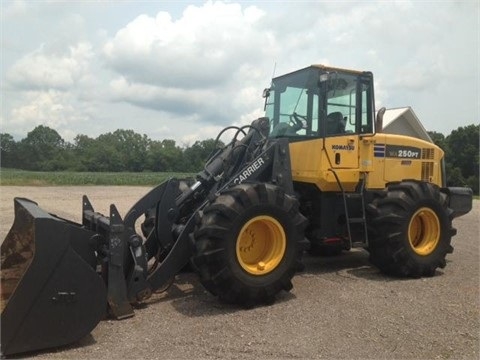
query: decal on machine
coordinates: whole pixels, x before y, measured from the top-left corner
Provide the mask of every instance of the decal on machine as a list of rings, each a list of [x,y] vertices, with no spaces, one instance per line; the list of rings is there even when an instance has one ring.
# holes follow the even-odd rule
[[[355,146],[353,145],[346,145],[334,144],[333,146],[332,144],[332,149],[335,150],[345,150],[350,151],[355,150]]]
[[[399,158],[416,159],[420,159],[421,155],[421,149],[419,148],[407,146],[391,145],[386,145],[386,156],[389,157]]]
[[[246,180],[266,163],[262,157],[261,157],[256,160],[238,175],[233,181],[234,184],[240,184]]]
[[[385,157],[385,154],[386,148],[385,144],[375,144],[374,147],[374,157]]]
[[[420,159],[421,155],[421,149],[416,147],[398,145],[374,144],[374,157],[386,157],[391,158],[412,159]]]

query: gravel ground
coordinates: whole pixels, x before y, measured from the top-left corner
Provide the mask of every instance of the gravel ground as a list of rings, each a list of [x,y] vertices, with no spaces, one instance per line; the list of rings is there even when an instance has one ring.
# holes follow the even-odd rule
[[[306,270],[293,279],[294,289],[289,293],[282,293],[274,305],[245,310],[220,303],[203,289],[193,274],[183,273],[177,276],[175,284],[165,293],[154,295],[143,309],[137,309],[135,317],[121,321],[104,320],[89,335],[72,346],[29,355],[39,359],[70,359],[77,358],[100,359],[194,359],[384,359],[478,359],[480,355],[480,275],[479,223],[480,201],[474,201],[474,210],[453,222],[458,231],[453,241],[455,252],[447,257],[449,263],[432,278],[420,279],[397,279],[385,276],[369,264],[366,252],[357,250],[332,258],[319,258],[305,257]],[[87,193],[97,211],[107,213],[110,202],[114,201],[122,214],[149,189],[140,187],[4,187],[0,188],[0,239],[4,238],[13,220],[13,196],[22,196],[36,201],[46,210],[76,221],[81,218],[81,195]]]

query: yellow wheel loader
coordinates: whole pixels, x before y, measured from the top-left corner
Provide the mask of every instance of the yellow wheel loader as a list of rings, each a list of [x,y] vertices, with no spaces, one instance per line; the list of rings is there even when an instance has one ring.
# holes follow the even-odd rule
[[[372,263],[387,274],[412,277],[433,276],[437,268],[444,268],[446,255],[452,252],[451,238],[455,233],[451,220],[470,211],[472,206],[472,189],[446,187],[443,151],[432,143],[417,138],[382,132],[383,108],[375,117],[373,79],[372,73],[314,65],[273,79],[270,87],[264,91],[266,115],[243,127],[228,127],[219,134],[218,141],[229,130],[232,134],[231,141],[217,148],[194,179],[171,179],[153,189],[142,198],[122,217],[113,204],[106,215],[97,213],[84,195],[82,223],[76,223],[45,212],[32,200],[15,198],[15,221],[1,248],[1,349],[3,356],[73,343],[89,333],[107,314],[118,319],[134,316],[133,306],[150,297],[152,293],[169,285],[176,274],[189,262],[206,289],[221,300],[247,307],[273,302],[278,292],[291,290],[294,273],[302,268],[302,255],[306,251],[316,254],[330,254],[360,246],[369,252]]]

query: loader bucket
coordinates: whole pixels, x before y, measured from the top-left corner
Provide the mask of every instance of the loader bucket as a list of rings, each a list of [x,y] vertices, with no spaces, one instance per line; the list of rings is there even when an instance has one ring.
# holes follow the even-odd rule
[[[15,206],[15,217],[13,226],[1,246],[1,352],[3,356],[64,345],[77,341],[87,335],[106,314],[106,288],[102,279],[96,272],[97,263],[94,245],[91,240],[94,233],[73,222],[51,215],[40,208],[31,200],[16,198],[14,202]]]

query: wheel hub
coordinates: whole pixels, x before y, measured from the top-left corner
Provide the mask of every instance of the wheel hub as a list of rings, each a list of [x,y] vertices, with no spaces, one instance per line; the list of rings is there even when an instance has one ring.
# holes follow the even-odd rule
[[[429,208],[423,207],[415,212],[410,221],[408,229],[408,238],[411,246],[415,253],[422,256],[426,256],[432,253],[436,248],[439,242],[441,233],[440,222],[435,212]]]
[[[275,269],[280,263],[284,256],[286,249],[286,236],[282,225],[274,218],[270,216],[262,215],[250,219],[242,228],[238,234],[236,248],[237,260],[242,268],[249,273],[255,275],[264,275],[269,273]]]

